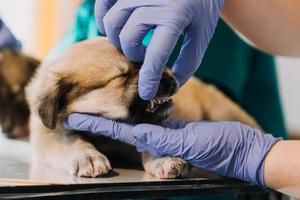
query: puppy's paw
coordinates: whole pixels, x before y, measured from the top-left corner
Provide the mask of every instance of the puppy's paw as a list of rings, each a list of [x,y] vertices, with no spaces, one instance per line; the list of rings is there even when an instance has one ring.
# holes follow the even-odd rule
[[[166,179],[180,177],[186,177],[188,173],[189,168],[188,163],[180,158],[174,157],[166,157],[162,158],[159,158],[159,160],[154,160],[157,161],[155,169],[153,169],[154,175],[159,178]]]
[[[71,170],[73,175],[84,177],[94,177],[106,174],[111,170],[111,166],[109,161],[106,157],[106,156],[94,149],[86,149],[79,155],[74,159],[72,164],[72,168]]]

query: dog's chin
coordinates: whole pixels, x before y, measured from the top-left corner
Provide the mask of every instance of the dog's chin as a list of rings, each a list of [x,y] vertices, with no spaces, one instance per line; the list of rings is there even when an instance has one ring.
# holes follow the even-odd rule
[[[131,105],[129,109],[130,111],[130,117],[129,121],[131,121],[135,123],[148,123],[157,124],[169,118],[172,113],[174,109],[174,105],[173,100],[169,98],[163,102],[160,102],[160,104],[154,104],[149,101],[145,101],[139,98],[136,98]]]

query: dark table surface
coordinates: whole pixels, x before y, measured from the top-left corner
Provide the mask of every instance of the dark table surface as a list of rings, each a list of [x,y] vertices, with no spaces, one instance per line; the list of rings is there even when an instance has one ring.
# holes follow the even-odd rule
[[[179,179],[161,180],[150,175],[141,170],[129,169],[115,169],[106,176],[95,178],[81,178],[75,177],[63,171],[58,170],[42,164],[34,164],[30,162],[30,144],[23,142],[10,140],[0,137],[0,199],[73,199],[96,199],[144,198],[194,196],[229,194],[251,194],[264,193],[264,191],[255,185],[221,177],[192,169],[189,175],[186,179]]]

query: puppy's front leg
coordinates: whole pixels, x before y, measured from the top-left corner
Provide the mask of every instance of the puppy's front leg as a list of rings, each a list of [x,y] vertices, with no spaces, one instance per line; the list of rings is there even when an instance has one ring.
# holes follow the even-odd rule
[[[60,134],[49,131],[44,131],[37,133],[35,130],[41,131],[41,129],[32,129],[31,136],[31,141],[33,145],[34,160],[39,162],[43,162],[52,166],[56,168],[61,169],[67,171],[72,174],[79,176],[90,177],[94,177],[105,174],[111,169],[111,165],[106,156],[102,154],[91,144],[84,140],[78,135],[72,135],[65,132],[61,132]]]
[[[156,177],[166,179],[171,178],[182,177],[186,177],[188,173],[189,169],[189,167],[188,163],[180,158],[176,157],[167,157],[155,158],[150,155],[151,154],[144,152],[146,153],[142,153],[142,161],[145,171],[155,176]]]

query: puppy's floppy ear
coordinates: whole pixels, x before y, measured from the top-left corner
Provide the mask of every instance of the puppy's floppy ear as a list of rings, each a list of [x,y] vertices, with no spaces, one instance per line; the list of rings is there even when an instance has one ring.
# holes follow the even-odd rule
[[[63,81],[58,81],[57,83],[53,89],[45,93],[45,94],[41,99],[41,104],[39,105],[38,112],[41,119],[43,123],[46,127],[51,129],[55,129],[58,115],[61,109],[66,103],[66,98],[65,94],[72,88],[70,86],[63,84]]]
[[[47,128],[54,129],[56,126],[56,119],[58,114],[59,106],[59,100],[61,96],[61,92],[58,87],[53,90],[55,91],[49,91],[41,100],[41,104],[39,105],[38,112],[41,119],[43,123]]]

